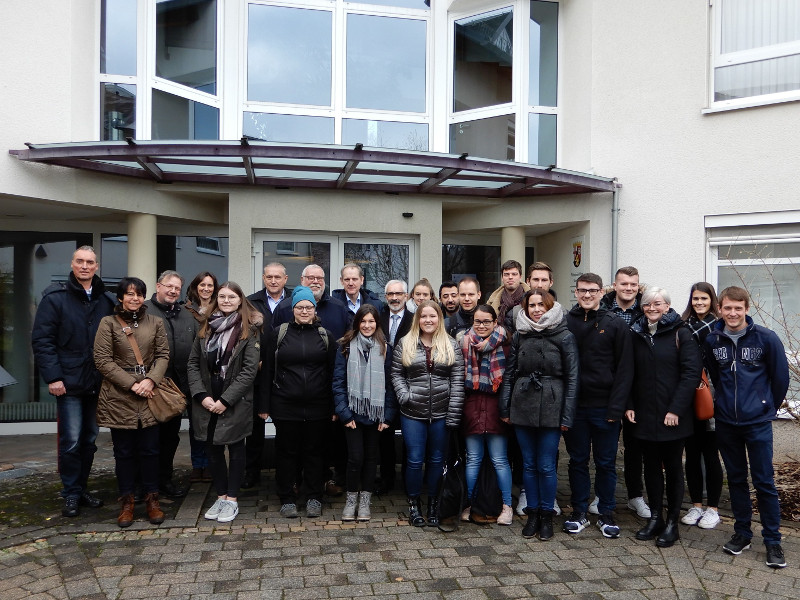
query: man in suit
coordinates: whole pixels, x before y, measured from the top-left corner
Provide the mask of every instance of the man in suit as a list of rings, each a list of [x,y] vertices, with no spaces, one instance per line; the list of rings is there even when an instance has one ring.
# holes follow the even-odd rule
[[[340,276],[340,281],[343,287],[342,289],[333,290],[330,296],[343,302],[347,307],[349,311],[355,314],[362,305],[369,304],[374,306],[380,311],[383,305],[379,297],[373,292],[364,287],[364,274],[362,269],[357,263],[348,263],[341,269]]]

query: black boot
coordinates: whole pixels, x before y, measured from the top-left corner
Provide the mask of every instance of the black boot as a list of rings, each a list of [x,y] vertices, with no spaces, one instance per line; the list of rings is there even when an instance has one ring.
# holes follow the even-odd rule
[[[678,520],[672,517],[668,517],[666,524],[663,530],[656,540],[656,547],[665,548],[673,546],[675,542],[680,539],[679,531]]]
[[[651,518],[647,521],[646,525],[635,534],[635,538],[638,540],[652,540],[663,532],[665,524],[660,510],[656,511],[651,509]]]
[[[522,536],[527,539],[533,538],[540,533],[541,527],[541,516],[538,509],[526,508],[525,511],[528,517],[527,521],[522,531]],[[552,526],[552,518],[551,520],[551,528]]]
[[[421,505],[419,497],[409,497],[407,501],[408,503],[408,512],[409,524],[416,527],[421,527],[425,526],[425,520],[421,513]]]
[[[432,527],[436,527],[439,523],[438,506],[438,499],[433,497],[429,497],[428,501],[427,510],[427,525]]]
[[[542,541],[549,541],[553,536],[553,519],[554,511],[552,510],[542,509],[544,510],[540,510],[540,517],[541,523],[539,533],[539,539]]]

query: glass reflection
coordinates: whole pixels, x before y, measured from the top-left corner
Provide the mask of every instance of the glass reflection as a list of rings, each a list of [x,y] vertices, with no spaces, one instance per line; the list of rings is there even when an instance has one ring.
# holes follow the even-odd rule
[[[326,106],[331,105],[332,33],[332,12],[260,5],[250,5],[247,48],[247,98],[252,101],[274,102]]]
[[[420,123],[410,123],[349,119],[344,119],[342,127],[342,145],[353,145],[360,142],[366,146],[412,150],[427,151],[429,146],[428,137],[428,125]]]
[[[459,154],[466,152],[470,155],[499,160],[515,160],[515,115],[502,115],[500,116],[454,124],[450,125],[450,153]]]
[[[430,10],[430,0],[352,0],[355,2],[365,4],[387,6],[409,8],[415,9]]]
[[[556,115],[530,113],[528,123],[528,163],[543,166],[556,165],[556,135],[557,119]]]
[[[715,101],[722,101],[753,96],[791,91],[800,89],[800,54],[718,68],[714,70],[715,82]]]
[[[364,286],[371,291],[383,297],[386,282],[395,279],[408,281],[409,271],[409,246],[405,244],[374,244],[344,243],[344,263],[355,263],[361,266],[364,272]]]
[[[346,107],[417,112],[425,112],[426,36],[426,22],[417,20],[351,14],[347,18],[347,52]]]
[[[214,140],[219,139],[219,109],[157,90],[153,90],[152,107],[152,132],[151,139],[194,140]]]
[[[243,118],[243,135],[248,138],[268,141],[306,143],[330,144],[334,143],[334,119],[325,117],[314,117],[298,115],[287,115],[245,112]]]
[[[529,97],[528,104],[536,106],[557,106],[558,50],[558,4],[554,2],[538,1],[531,1],[530,6],[531,15],[530,20],[529,78]]]
[[[454,111],[460,111],[512,102],[513,14],[511,7],[465,18],[455,22]]]
[[[128,137],[136,137],[135,122],[136,86],[110,83],[101,84],[101,140],[123,140]]]
[[[101,7],[100,60],[100,73],[123,75],[136,75],[137,51],[136,29],[137,17],[136,12],[137,0],[102,0]]]
[[[216,94],[216,47],[217,11],[216,0],[157,0],[156,29],[156,76],[211,94]]]
[[[262,246],[263,254],[263,267],[272,262],[279,262],[284,265],[291,285],[299,282],[302,271],[305,267],[311,264],[319,265],[326,274],[326,289],[331,290],[331,245],[326,242],[312,242],[299,240],[297,241],[264,241]]]

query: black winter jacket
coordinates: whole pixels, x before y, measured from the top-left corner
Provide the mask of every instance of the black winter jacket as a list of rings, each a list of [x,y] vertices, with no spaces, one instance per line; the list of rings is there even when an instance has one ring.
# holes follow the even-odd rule
[[[102,377],[95,367],[92,349],[101,318],[112,314],[116,301],[113,295],[105,291],[105,286],[98,276],[93,276],[91,301],[87,296],[85,290],[71,272],[65,284],[55,284],[48,287],[44,292],[36,314],[31,336],[32,349],[43,381],[48,384],[59,381],[64,383],[68,395],[98,394]]]
[[[580,362],[579,392],[577,405],[579,409],[583,407],[605,407],[607,420],[621,420],[626,408],[633,380],[633,367],[632,334],[626,322],[615,314],[603,308],[587,311],[576,304],[567,314],[567,326],[576,339]]]
[[[636,423],[633,428],[633,435],[637,438],[652,441],[671,441],[689,437],[694,432],[694,418],[693,405],[695,390],[700,380],[702,365],[700,350],[689,328],[685,326],[674,309],[670,309],[659,322],[655,334],[651,336],[648,331],[647,318],[642,316],[632,325],[635,373],[633,389],[627,408],[634,410]],[[664,420],[668,411],[678,416],[678,426],[665,426]]]
[[[459,308],[459,310],[452,316],[445,319],[444,327],[448,334],[455,339],[458,333],[469,330],[473,324],[475,309],[471,312],[466,312]]]
[[[189,357],[200,326],[198,322],[189,311],[185,309],[177,303],[171,310],[169,305],[159,303],[156,299],[154,294],[146,303],[148,314],[162,318],[169,345],[170,355],[169,365],[166,373],[181,389],[188,398],[190,394],[187,371]]]
[[[572,427],[578,394],[579,362],[576,340],[567,327],[566,320],[562,319],[554,328],[522,334],[515,332],[513,336],[500,397],[500,418],[510,418],[512,424],[533,427]]]
[[[328,339],[327,350],[319,329],[319,324],[301,325],[293,321],[288,324],[287,333],[278,348],[277,341],[280,326],[274,327],[267,340],[266,361],[262,364],[263,380],[259,413],[267,413],[275,420],[303,421],[329,419],[333,416],[332,378],[338,346],[330,332],[326,330]]]
[[[430,421],[446,417],[446,426],[455,427],[460,424],[463,408],[465,391],[464,386],[465,371],[462,351],[452,338],[450,341],[454,348],[455,360],[451,366],[435,362],[432,371],[428,371],[426,364],[426,355],[423,344],[419,342],[413,363],[407,367],[403,365],[402,359],[403,345],[408,342],[408,335],[395,344],[392,362],[391,377],[401,414],[409,418]]]
[[[349,395],[347,371],[348,356],[342,353],[340,349],[336,354],[335,366],[333,378],[333,391],[335,407],[335,411],[343,425],[355,419],[356,424],[378,424],[365,416],[352,411],[349,405]],[[391,381],[391,368],[392,358],[391,349],[387,348],[384,364],[386,383],[386,393],[384,407],[384,417],[382,422],[389,424],[393,423],[397,412],[396,396]]]
[[[361,307],[366,304],[374,306],[380,313],[384,305],[379,296],[366,288],[362,287],[360,291]],[[342,302],[348,310],[346,292],[344,289],[336,289],[331,292],[331,297]]]

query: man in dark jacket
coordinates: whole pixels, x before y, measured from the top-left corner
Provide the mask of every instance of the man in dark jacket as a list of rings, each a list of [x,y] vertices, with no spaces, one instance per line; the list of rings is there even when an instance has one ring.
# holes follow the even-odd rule
[[[262,277],[264,288],[254,293],[247,298],[256,309],[260,311],[263,316],[263,322],[261,338],[261,362],[263,367],[266,356],[267,337],[271,333],[273,313],[291,291],[286,288],[288,277],[285,266],[278,262],[273,262],[266,265],[263,270]],[[246,459],[245,475],[241,487],[246,490],[257,486],[260,481],[265,434],[265,422],[258,414],[258,400],[262,392],[262,384],[261,377],[257,377],[254,385],[253,420],[253,427],[252,434],[245,439]]]
[[[351,313],[355,314],[360,307],[365,304],[373,305],[379,311],[383,308],[383,303],[377,295],[364,287],[364,276],[362,268],[355,263],[348,263],[341,269],[340,276],[340,281],[344,288],[332,291],[330,296],[343,302]]]
[[[627,419],[623,419],[622,429],[623,447],[623,461],[624,477],[628,499],[627,507],[636,512],[639,517],[649,519],[652,513],[643,496],[643,456],[639,439],[633,435],[634,426]],[[618,315],[630,326],[641,318],[643,314],[641,305],[642,291],[640,285],[638,268],[631,266],[625,266],[617,270],[613,284],[613,290],[604,296],[601,301],[601,307],[606,309]],[[597,506],[593,503],[589,509],[590,513]]]
[[[95,442],[98,432],[96,420],[97,395],[101,384],[101,377],[93,362],[93,344],[100,320],[113,312],[115,303],[114,296],[106,292],[102,281],[96,274],[99,267],[95,251],[89,246],[82,246],[74,252],[71,263],[72,270],[66,284],[55,284],[45,290],[36,314],[32,332],[32,347],[41,377],[48,385],[49,393],[56,397],[58,418],[58,465],[63,488],[61,494],[65,501],[62,513],[66,518],[79,515],[79,505],[100,507],[104,502],[88,493],[87,484],[96,448]]]
[[[166,376],[171,378],[186,396],[191,399],[187,371],[189,355],[199,328],[197,321],[189,311],[183,309],[178,301],[180,296],[184,281],[180,274],[173,270],[166,270],[159,276],[156,286],[156,291],[149,300],[145,302],[149,314],[162,318],[170,349],[170,358]],[[167,422],[159,424],[159,492],[164,496],[173,498],[184,497],[189,490],[177,486],[172,482],[174,457],[180,442],[180,427],[183,416],[179,415]]]
[[[563,531],[577,534],[589,524],[587,513],[591,482],[588,465],[590,453],[594,456],[596,470],[595,487],[599,500],[598,507],[600,515],[597,524],[605,537],[617,538],[620,531],[614,519],[616,476],[616,457],[621,421],[631,390],[633,378],[632,334],[624,320],[600,306],[603,283],[601,278],[592,272],[577,277],[575,294],[578,302],[567,314],[567,323],[577,342],[580,360],[580,381],[576,415],[572,428],[563,435],[570,458],[569,473],[573,514],[564,522]]]
[[[460,333],[469,330],[472,326],[475,312],[481,297],[480,284],[474,277],[468,276],[461,279],[458,283],[460,308],[452,317],[445,318],[445,328],[448,334],[454,338]]]
[[[750,296],[743,288],[733,286],[725,289],[719,295],[721,317],[706,338],[703,353],[706,367],[715,389],[715,403],[714,412],[717,442],[726,470],[735,522],[733,536],[722,548],[727,554],[737,555],[749,548],[753,536],[751,527],[752,505],[748,480],[748,464],[757,499],[766,553],[766,564],[773,568],[785,568],[786,562],[781,545],[779,500],[774,481],[772,422],[786,395],[790,380],[787,357],[782,343],[773,331],[755,324],[749,316]]]

